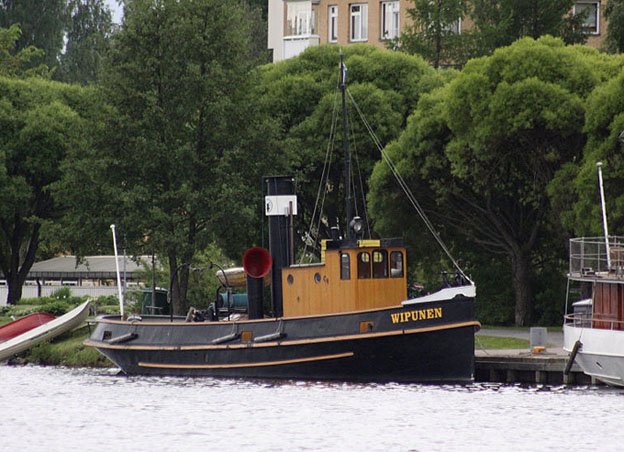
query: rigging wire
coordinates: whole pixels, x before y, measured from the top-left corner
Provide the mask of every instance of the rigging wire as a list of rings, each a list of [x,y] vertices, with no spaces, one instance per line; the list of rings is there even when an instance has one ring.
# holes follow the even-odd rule
[[[355,161],[355,165],[357,169],[359,186],[359,192],[361,195],[363,214],[369,239],[372,238],[371,228],[367,208],[364,187],[361,168],[356,147],[354,121],[350,119],[350,132],[352,140],[352,144],[349,149],[353,149],[352,155]],[[354,196],[355,214],[359,215],[357,196]],[[354,177],[352,183],[353,189],[353,193],[358,193],[355,179]]]
[[[327,183],[329,176],[331,165],[331,159],[333,152],[333,146],[337,128],[338,112],[338,101],[338,91],[334,89],[334,99],[332,103],[333,106],[330,133],[326,150],[322,173],[317,191],[317,195],[306,239],[311,238],[315,239],[319,237],[313,237],[314,222],[318,211],[318,220],[316,224],[316,235],[319,235],[322,213],[327,191]],[[300,259],[300,264],[302,264],[307,251],[308,245],[307,239],[304,243],[304,249]]]
[[[408,185],[402,177],[392,160],[384,149],[379,139],[366,119],[351,93],[347,89],[347,93],[349,97],[371,137],[378,150],[381,154],[383,159],[389,167],[395,178],[429,231],[460,274],[464,278],[472,284],[474,283],[464,272],[453,257],[438,233],[411,191]]]

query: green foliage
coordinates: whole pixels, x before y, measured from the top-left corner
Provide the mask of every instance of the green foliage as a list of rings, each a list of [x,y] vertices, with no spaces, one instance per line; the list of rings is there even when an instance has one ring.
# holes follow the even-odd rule
[[[492,53],[495,49],[512,44],[516,40],[523,37],[531,37],[535,39],[548,35],[562,38],[568,44],[584,43],[587,37],[582,28],[583,17],[579,15],[573,16],[569,14],[574,4],[574,0],[550,0],[546,2],[539,0],[499,0],[495,1],[487,0],[472,0],[473,6],[471,17],[474,21],[475,30],[474,35],[477,55],[486,55]]]
[[[69,332],[57,337],[51,342],[44,342],[37,345],[25,354],[25,361],[33,364],[78,367],[111,367],[111,362],[92,347],[87,347],[83,345],[83,341],[87,338],[90,332],[88,326]]]
[[[97,99],[90,90],[60,84],[37,78],[23,80],[0,77],[0,183],[0,220],[4,225],[0,233],[0,266],[9,286],[9,303],[15,303],[21,296],[21,287],[34,260],[44,226],[57,218],[62,211],[51,192],[51,186],[60,179],[60,165],[69,151],[78,152],[89,147],[94,129],[93,117],[100,108]]]
[[[342,139],[342,129],[339,123],[340,97],[336,89],[338,80],[339,50],[336,46],[319,46],[309,48],[299,56],[260,70],[261,79],[257,91],[267,111],[278,120],[281,133],[277,142],[282,167],[275,170],[287,174],[292,174],[297,182],[298,205],[299,213],[296,228],[302,236],[309,230],[325,159],[328,154],[329,182],[324,189],[332,194],[326,196],[325,213],[328,221],[320,222],[315,219],[311,234],[316,238],[329,238],[329,229],[339,217],[344,219],[342,163],[342,151],[339,144]],[[381,50],[365,45],[351,45],[344,49],[349,91],[382,143],[395,139],[424,91],[442,83],[434,71],[419,57]],[[367,181],[374,164],[381,157],[358,115],[349,104],[351,149],[357,190],[367,192]],[[366,216],[361,203],[363,199],[360,193],[359,215]]]
[[[536,40],[525,38],[506,48],[497,49],[492,56],[470,61],[461,73],[447,85],[423,97],[400,138],[386,149],[419,200],[435,221],[437,227],[445,227],[448,235],[464,237],[463,246],[476,246],[475,252],[508,262],[515,299],[515,321],[519,326],[531,322],[536,290],[534,276],[546,268],[546,262],[538,258],[548,249],[561,250],[562,235],[556,215],[552,213],[546,190],[557,172],[569,162],[580,159],[584,145],[585,100],[594,88],[607,79],[617,65],[597,53],[575,46],[565,47],[560,40],[547,37]],[[387,169],[378,164],[371,179],[370,207],[380,230],[394,232],[404,229],[410,244],[420,244],[424,239],[396,203],[398,193]],[[561,256],[548,255],[549,262],[560,262]],[[548,267],[550,271],[562,279],[563,271]],[[539,315],[545,316],[547,309],[541,305]],[[484,297],[492,299],[495,290]],[[494,322],[506,320],[504,315]]]
[[[111,11],[104,0],[67,0],[67,13],[69,17],[66,35],[67,40],[64,51],[59,58],[59,70],[55,73],[56,78],[63,81],[84,84],[97,81],[104,56],[108,50],[112,28]]]
[[[464,31],[460,33],[457,27],[462,19],[470,13],[469,2],[462,0],[447,0],[441,1],[419,0],[413,0],[414,6],[407,9],[407,14],[411,21],[404,29],[398,40],[390,45],[408,53],[420,55],[428,61],[436,68],[442,65],[462,65],[474,51],[471,48],[473,39],[471,33]]]
[[[218,238],[233,255],[259,239],[256,227],[259,214],[252,201],[260,199],[260,186],[253,184],[272,167],[271,120],[259,114],[249,89],[255,61],[250,43],[253,24],[239,1],[137,0],[126,4],[124,26],[115,36],[102,82],[105,93],[117,110],[107,118],[107,129],[96,149],[77,150],[64,168],[65,178],[57,188],[74,212],[66,221],[65,234],[79,254],[110,248],[110,224],[115,223],[126,246],[135,254],[155,252],[167,259],[170,276],[175,274],[173,298],[176,311],[186,312],[180,301],[185,298],[189,273],[181,264],[191,263],[196,252]]]
[[[618,53],[622,53],[624,50],[624,0],[609,0],[604,7],[604,14],[605,18],[608,23],[605,40],[605,46],[608,51]]]
[[[603,162],[603,179],[610,234],[621,234],[624,229],[624,188],[621,183],[624,172],[624,159],[623,144],[620,135],[624,129],[624,70],[618,76],[595,89],[587,101],[587,113],[585,128],[588,137],[583,159],[575,162],[571,162],[560,171],[549,188],[553,201],[560,210],[563,224],[578,236],[598,236],[602,234],[601,209],[598,192],[598,182],[596,162]]]
[[[31,46],[21,49],[16,49],[17,43],[21,35],[21,30],[19,24],[13,24],[6,28],[0,28],[0,76],[21,77],[26,77],[36,75],[48,78],[50,74],[48,69],[44,64],[31,66],[31,61],[40,57],[43,55],[43,51]]]
[[[17,51],[34,47],[43,51],[29,62],[29,67],[36,67],[42,63],[51,68],[57,66],[58,58],[62,51],[64,42],[64,35],[67,25],[67,0],[47,0],[43,3],[39,0],[17,0],[13,1],[4,1],[0,3],[0,28],[7,28],[14,24],[19,24],[22,32],[17,41]]]

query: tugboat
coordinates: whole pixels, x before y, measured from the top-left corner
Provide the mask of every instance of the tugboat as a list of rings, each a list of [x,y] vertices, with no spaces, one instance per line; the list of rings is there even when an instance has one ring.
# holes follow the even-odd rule
[[[575,360],[584,373],[610,385],[624,386],[624,236],[609,236],[602,183],[601,163],[597,162],[599,184],[602,202],[604,237],[586,237],[570,239],[570,256],[568,280],[568,287],[573,289],[579,301],[570,300],[573,291],[568,289],[568,301],[572,301],[572,311],[564,316],[564,350],[570,354],[567,371]]]
[[[128,374],[191,376],[439,383],[467,383],[474,380],[474,333],[480,326],[474,315],[475,285],[457,265],[456,278],[434,293],[408,299],[406,248],[401,239],[363,240],[361,218],[352,216],[347,193],[347,228],[342,238],[338,232],[331,240],[322,240],[320,263],[296,264],[292,223],[297,211],[293,177],[266,177],[265,211],[269,224],[269,251],[256,247],[248,249],[242,258],[246,279],[248,300],[244,316],[235,320],[228,307],[219,309],[219,302],[212,311],[184,317],[135,316],[128,318],[108,315],[97,317],[95,330],[85,344],[96,348]],[[265,312],[262,296],[264,281],[271,279],[271,308]],[[346,69],[341,59],[341,82],[343,113],[346,119]],[[345,149],[345,178],[350,177],[348,149]],[[228,286],[229,270],[220,270],[221,281]]]

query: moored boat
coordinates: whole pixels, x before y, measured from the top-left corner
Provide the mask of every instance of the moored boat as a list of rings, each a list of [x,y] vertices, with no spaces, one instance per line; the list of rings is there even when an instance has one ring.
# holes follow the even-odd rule
[[[610,385],[624,386],[624,237],[610,236],[607,241],[602,237],[591,237],[575,238],[570,240],[570,252],[569,285],[581,300],[572,304],[573,311],[565,315],[564,331],[564,350],[571,354],[571,359],[576,361],[584,373]]]
[[[407,253],[402,239],[364,239],[360,217],[351,215],[350,193],[346,195],[346,217],[344,230],[321,242],[320,263],[295,264],[293,216],[297,214],[297,201],[292,177],[266,177],[265,211],[269,225],[269,251],[254,247],[248,249],[242,259],[247,288],[247,310],[245,318],[234,320],[229,310],[215,302],[213,310],[176,317],[138,316],[100,316],[92,334],[85,344],[96,348],[128,374],[235,377],[323,379],[360,381],[439,382],[471,382],[474,374],[474,332],[480,326],[474,315],[475,285],[456,264],[456,277],[434,293],[407,299]],[[348,130],[345,111],[346,69],[341,62],[341,80],[344,130]],[[347,148],[345,151],[345,191],[349,192],[352,182]],[[271,285],[270,307],[266,307],[262,297],[265,278]],[[221,270],[223,285],[229,285],[226,270]]]
[[[41,342],[52,339],[60,335],[77,327],[84,322],[89,313],[90,302],[87,301],[65,314],[20,334],[4,342],[0,343],[0,361],[3,361],[15,355],[31,348]]]
[[[44,312],[36,312],[19,318],[0,327],[0,343],[6,341],[22,334],[34,328],[44,324],[54,319],[54,315]]]

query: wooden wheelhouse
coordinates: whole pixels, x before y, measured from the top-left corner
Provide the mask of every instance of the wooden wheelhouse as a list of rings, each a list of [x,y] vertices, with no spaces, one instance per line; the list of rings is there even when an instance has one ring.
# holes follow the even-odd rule
[[[285,267],[282,272],[283,302],[284,316],[288,317],[348,312],[396,306],[406,299],[406,253],[401,239],[381,239],[383,240],[324,241],[320,263]]]

